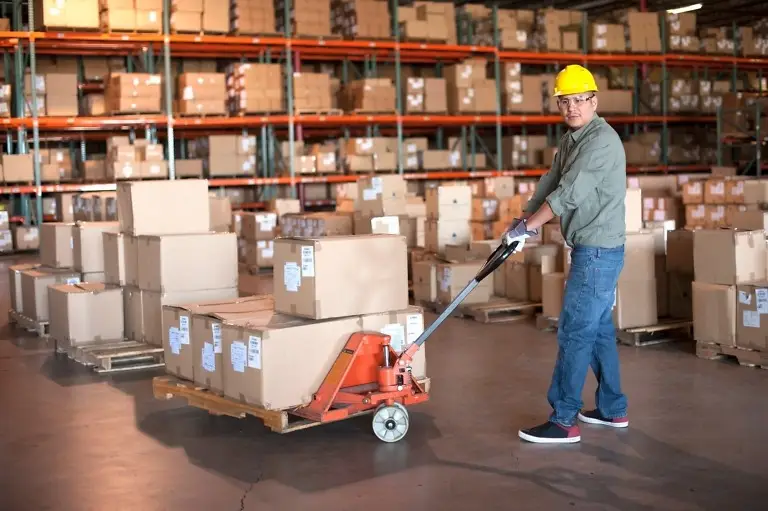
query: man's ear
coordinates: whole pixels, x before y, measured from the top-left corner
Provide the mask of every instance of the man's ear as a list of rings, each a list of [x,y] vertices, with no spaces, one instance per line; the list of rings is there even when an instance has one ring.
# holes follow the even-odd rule
[[[593,109],[594,107],[596,109],[598,105],[598,98],[596,94],[591,98],[591,100],[593,105]]]

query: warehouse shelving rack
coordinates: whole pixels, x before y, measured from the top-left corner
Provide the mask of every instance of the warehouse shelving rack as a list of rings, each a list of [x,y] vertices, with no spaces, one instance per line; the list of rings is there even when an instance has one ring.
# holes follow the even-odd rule
[[[71,150],[85,156],[86,141],[103,139],[108,132],[145,130],[149,139],[165,138],[171,178],[175,177],[174,158],[186,156],[184,143],[176,147],[176,140],[217,132],[224,133],[258,131],[263,176],[251,178],[211,179],[211,186],[290,186],[295,194],[302,184],[347,182],[356,180],[356,175],[307,176],[295,174],[292,146],[304,131],[325,134],[341,133],[349,137],[350,131],[365,128],[368,133],[396,132],[400,147],[405,132],[437,131],[440,142],[443,128],[460,128],[464,159],[461,171],[405,173],[407,179],[464,179],[497,175],[538,176],[543,169],[506,170],[500,149],[503,134],[512,129],[525,134],[528,127],[546,125],[548,134],[561,129],[559,115],[502,115],[501,66],[506,61],[556,70],[563,65],[576,62],[592,66],[624,66],[639,77],[640,67],[661,66],[666,81],[668,68],[683,68],[730,73],[735,84],[738,71],[768,68],[768,59],[686,54],[587,54],[587,15],[582,30],[582,54],[500,50],[497,6],[492,6],[495,47],[466,44],[441,44],[401,41],[397,20],[398,0],[390,0],[393,40],[383,41],[236,36],[188,35],[170,34],[170,0],[164,0],[163,34],[107,34],[88,32],[39,32],[33,27],[34,3],[4,0],[0,5],[5,13],[10,5],[13,32],[0,33],[0,45],[7,71],[13,59],[15,99],[13,117],[0,120],[4,129],[7,152],[26,152],[30,129],[33,148],[39,149],[41,136],[60,141],[76,137],[79,148],[70,140]],[[402,90],[402,64],[431,64],[439,67],[474,56],[492,60],[497,88],[496,113],[488,115],[349,115],[333,116],[292,114],[292,79],[285,80],[287,114],[204,118],[176,118],[173,113],[172,58],[211,58],[235,61],[283,62],[287,77],[303,62],[340,62],[347,68],[363,62],[367,74],[375,74],[377,62],[395,63],[395,90]],[[24,117],[23,78],[27,67],[34,80],[37,54],[60,56],[126,56],[129,72],[137,59],[147,73],[161,67],[165,80],[165,111],[162,115],[106,117],[40,118],[33,103],[31,117]],[[638,94],[639,80],[635,80],[634,115],[605,116],[610,123],[625,126],[626,135],[649,124],[661,124],[666,145],[668,124],[716,123],[717,115],[669,115],[666,109],[659,115],[639,115]],[[20,197],[22,216],[29,221],[28,196],[56,192],[114,190],[115,183],[41,185],[39,162],[35,162],[34,184],[0,187],[0,194]],[[275,141],[277,133],[286,133],[291,148],[286,176],[276,176],[274,161],[278,160]],[[667,165],[665,150],[663,165],[627,169],[631,172],[688,172],[708,169],[708,165]],[[478,142],[491,159],[494,171],[477,171],[465,156],[476,152]],[[490,153],[477,135],[477,130],[495,130],[496,154]],[[458,15],[459,41],[467,42],[461,29],[467,21]],[[81,84],[81,95],[99,88],[91,84]],[[24,27],[22,12],[25,6],[30,26]],[[395,112],[404,112],[399,93]],[[42,202],[37,200],[37,218],[42,218]],[[290,10],[292,2],[286,1],[285,10]],[[397,171],[403,172],[401,160]]]

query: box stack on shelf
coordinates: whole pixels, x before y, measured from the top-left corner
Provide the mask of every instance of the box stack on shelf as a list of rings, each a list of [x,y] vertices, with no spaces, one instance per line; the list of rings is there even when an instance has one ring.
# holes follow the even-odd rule
[[[392,113],[395,111],[396,99],[396,91],[390,78],[365,78],[367,79],[353,80],[344,86],[340,94],[340,105],[344,111],[359,113]]]
[[[250,35],[269,34],[277,32],[276,27],[276,21],[273,0],[230,0],[230,10],[231,30],[234,34],[241,35]]]
[[[128,136],[114,136],[107,140],[108,153],[106,160],[106,178],[113,181],[136,179],[168,179],[168,168],[167,163],[164,159],[164,151],[162,145],[150,143],[146,140],[136,140],[132,145]]]
[[[446,82],[444,78],[433,78],[409,77],[406,82],[405,92],[404,97],[405,113],[409,114],[420,113],[440,113],[445,114],[448,110]]]
[[[448,108],[449,113],[460,115],[467,113],[490,113],[496,111],[496,89],[495,80],[487,78],[487,66],[488,62],[484,59],[468,59],[462,63],[449,66],[444,70],[447,84]]]
[[[252,136],[232,135],[212,135],[204,139],[198,140],[193,149],[193,155],[197,158],[202,159],[205,165],[205,174],[209,177],[236,176],[252,176],[256,174],[257,165],[256,152],[256,138]]]
[[[548,9],[543,9],[536,12],[535,31],[533,38],[533,47],[542,50],[558,52],[577,52],[581,50],[581,35],[584,13],[580,11],[575,11]]]
[[[456,44],[457,40],[455,7],[452,3],[417,1],[412,7],[400,6],[398,10],[398,21],[400,25],[400,33],[402,39],[409,40],[439,42],[450,44]]]
[[[425,249],[435,254],[443,254],[447,245],[467,244],[471,241],[472,195],[471,187],[464,185],[440,186],[428,189],[426,193],[427,219],[425,237]]]
[[[100,6],[99,0],[60,0],[56,2],[49,2],[45,0],[31,0],[34,2],[35,26],[36,30],[43,30],[54,31],[58,29],[71,30],[75,29],[86,30],[96,30],[100,28],[99,10]],[[51,9],[49,3],[55,4]]]
[[[295,37],[328,37],[332,35],[331,26],[331,0],[292,0],[288,21],[289,35]],[[282,31],[286,25],[285,13],[286,7],[283,0],[276,0],[274,5],[278,30]]]
[[[311,73],[297,72],[293,74],[294,104],[294,109],[296,114],[307,113],[317,113],[328,112],[332,110],[331,89],[330,79],[327,74],[319,73]],[[369,98],[377,99],[378,95],[369,93]]]
[[[387,39],[391,37],[391,29],[388,4],[387,0],[332,0],[331,4],[333,23],[333,33],[339,34],[348,39],[362,38],[367,39]]]
[[[498,27],[500,48],[507,50],[524,50],[528,48],[529,42],[528,34],[533,30],[535,16],[533,10],[518,10],[498,9]],[[494,46],[494,26],[492,13],[490,9],[480,6],[472,7],[482,7],[485,11],[479,12],[480,16],[477,21],[474,36],[474,44],[489,46]]]
[[[101,0],[99,3],[101,8],[100,15],[100,29],[105,32],[140,32],[157,33],[162,31],[163,0]]]
[[[406,183],[402,176],[396,175],[387,175],[383,176],[367,176],[360,179],[357,184],[358,197],[354,201],[354,234],[387,234],[404,236],[409,249],[424,246],[426,215],[424,209],[423,201],[419,198],[408,196]]]
[[[227,79],[228,92],[230,99],[230,105],[229,110],[232,115],[239,115],[255,113],[268,113],[281,112],[285,110],[285,96],[283,86],[282,67],[278,64],[251,64],[233,64],[229,69]]]
[[[684,183],[681,188],[683,202],[685,206],[685,224],[687,228],[704,228],[735,227],[735,222],[742,212],[759,210],[762,204],[768,203],[768,192],[765,181],[746,179],[734,176],[712,177],[706,181],[698,180]],[[714,170],[735,173],[735,168],[714,168]]]
[[[113,115],[118,114],[157,113],[161,112],[162,84],[162,76],[144,73],[111,73],[105,81],[105,97],[106,111]]]
[[[226,73],[182,73],[178,76],[177,89],[178,96],[175,111],[182,115],[206,116],[211,115],[226,115],[229,97],[226,82]]]
[[[671,52],[685,52],[692,53],[700,51],[700,44],[699,39],[696,34],[696,14],[692,12],[678,13],[666,13],[667,34],[668,38],[666,48]]]
[[[240,218],[239,239],[240,259],[250,271],[258,271],[264,269],[269,269],[273,267],[274,247],[274,241],[277,235],[278,214],[274,212],[240,212]]]
[[[172,13],[170,17],[170,27],[173,33],[202,33],[202,27],[204,7],[202,0],[172,0],[171,5]]]

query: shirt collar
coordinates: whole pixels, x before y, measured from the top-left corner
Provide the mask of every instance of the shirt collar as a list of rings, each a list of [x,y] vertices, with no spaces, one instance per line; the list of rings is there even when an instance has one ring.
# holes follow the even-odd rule
[[[595,123],[600,117],[596,112],[592,118],[587,124],[576,130],[569,129],[569,133],[571,138],[573,142],[578,142],[588,130],[589,127],[595,124]]]

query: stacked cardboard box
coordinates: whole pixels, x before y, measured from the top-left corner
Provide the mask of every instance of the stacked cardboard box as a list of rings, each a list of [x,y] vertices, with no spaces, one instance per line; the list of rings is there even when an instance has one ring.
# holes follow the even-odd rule
[[[691,113],[700,111],[699,106],[700,102],[699,83],[691,78],[690,73],[683,71],[676,71],[671,73],[667,82],[667,111],[671,113]],[[663,111],[662,98],[662,82],[659,76],[652,76],[642,84],[640,92],[640,101],[641,113],[659,113]]]
[[[172,0],[171,7],[172,11],[170,19],[170,24],[171,30],[177,33],[200,33],[203,31],[202,27],[204,7],[202,0]]]
[[[77,74],[73,72],[69,73],[45,73],[44,83],[50,85],[45,88],[45,100],[43,101],[45,112],[43,115],[54,116],[74,116],[78,115],[78,81]]]
[[[343,110],[365,113],[391,113],[395,111],[396,99],[396,91],[390,78],[367,78],[360,80],[355,80],[350,82],[344,86],[341,92],[340,104]]]
[[[8,211],[4,210],[0,210],[0,253],[6,253],[13,252],[14,247],[13,244],[13,238],[10,226],[10,217]]]
[[[668,39],[667,44],[667,50],[673,52],[698,52],[700,49],[699,39],[696,35],[696,14],[692,12],[675,14],[671,13],[666,13],[667,30]]]
[[[285,236],[316,237],[335,236],[352,235],[354,231],[353,224],[353,214],[338,212],[318,212],[316,213],[291,213],[280,216],[281,234]]]
[[[736,177],[712,177],[704,181],[690,181],[681,185],[682,198],[686,211],[686,228],[692,228],[703,227],[707,228],[728,227],[735,226],[738,218],[742,217],[741,213],[752,211],[758,211],[764,203],[768,203],[768,191],[765,186],[765,182],[761,180],[753,180]]]
[[[65,223],[80,222],[112,222],[117,221],[117,202],[115,192],[87,192],[74,195],[71,200],[68,206],[62,206],[56,216],[59,222]],[[68,207],[70,214],[64,214],[64,207]]]
[[[38,152],[40,164],[41,182],[57,182],[71,180],[73,176],[73,166],[71,156],[69,149],[42,149]]]
[[[653,233],[648,232],[628,233],[626,238],[624,267],[620,275],[616,291],[614,318],[617,327],[622,329],[653,325],[658,322],[658,304],[656,267],[656,244]]]
[[[47,114],[45,97],[46,93],[46,83],[45,76],[37,74],[33,82],[31,74],[27,73],[24,78],[24,105],[26,117],[31,117],[33,110],[33,97],[35,98],[37,111],[37,116],[46,116]]]
[[[227,78],[228,92],[230,99],[230,112],[234,115],[254,113],[280,112],[284,110],[284,97],[282,73],[280,64],[234,64],[229,70]]]
[[[2,154],[2,165],[3,181],[6,183],[29,183],[34,181],[34,165],[33,156],[30,152],[26,154]]]
[[[225,115],[227,111],[227,103],[229,98],[226,83],[226,75],[222,73],[181,73],[178,77],[177,93],[178,95],[176,111],[182,115]]]
[[[453,114],[460,114],[468,112],[496,112],[496,93],[495,80],[487,79],[487,61],[483,59],[471,59],[459,64],[446,67],[445,74],[447,86],[448,106],[449,112]]]
[[[626,157],[627,164],[634,165],[658,165],[661,160],[661,141],[660,134],[656,132],[648,132],[633,135],[623,143]]]
[[[330,79],[327,74],[319,73],[310,73],[296,72],[293,76],[294,98],[294,106],[296,113],[329,111],[331,108],[331,90]],[[369,94],[368,98],[376,97]]]
[[[652,12],[638,12],[628,10],[621,18],[627,25],[629,47],[629,51],[635,53],[660,53],[662,50],[661,37],[659,23],[659,14]]]
[[[534,11],[530,10],[520,10],[498,9],[498,22],[499,44],[502,49],[515,50],[525,50],[528,46],[528,34],[532,32],[535,20]],[[474,36],[474,45],[494,46],[494,26],[492,14],[488,12],[477,20]]]
[[[292,5],[289,11],[290,15],[289,23],[290,31],[286,36],[329,36],[332,34],[331,29],[331,0],[293,0]],[[281,32],[286,25],[285,18],[285,6],[283,0],[275,0],[275,7],[277,26]]]
[[[254,35],[274,33],[276,30],[274,4],[273,0],[230,0],[230,7],[231,30],[236,34],[247,35]]]
[[[10,84],[0,84],[0,118],[7,118],[11,116],[11,109],[12,89]]]
[[[401,38],[414,40],[442,42],[455,45],[457,41],[455,8],[453,4],[437,2],[415,1],[413,7],[398,7],[398,12]]]
[[[584,13],[580,11],[573,11],[549,9],[537,10],[535,34],[533,40],[533,46],[538,49],[550,51],[578,52],[581,48],[581,30]]]
[[[40,30],[73,29],[83,29],[94,30],[99,28],[99,0],[59,0],[55,2],[48,0],[34,0],[35,29]]]
[[[511,137],[504,137],[502,140],[502,157],[505,165],[509,165],[513,168],[529,168],[544,165],[543,153],[547,146],[547,136],[524,136],[516,135]]]
[[[115,136],[109,138],[107,144],[108,152],[106,160],[106,178],[110,180],[143,179],[161,179],[169,177],[167,163],[164,159],[164,150],[161,144],[153,144],[146,140],[136,140],[132,145],[128,137]]]
[[[133,32],[162,32],[162,24],[163,4],[162,0],[100,0],[100,27],[102,31]]]
[[[768,55],[768,25],[763,19],[751,26],[740,27],[739,38],[741,42],[740,48],[742,56],[761,56]]]
[[[592,52],[622,53],[626,52],[625,28],[622,24],[600,23],[592,23],[590,26],[590,48]]]
[[[448,109],[446,90],[446,79],[435,78],[409,77],[406,82],[405,107],[405,113],[418,113],[422,112],[431,113],[446,113]]]
[[[376,170],[393,170],[397,169],[397,156],[396,152],[397,148],[396,141],[390,138],[378,137],[365,137],[363,138],[353,138],[348,140],[344,143],[340,144],[340,158],[343,162],[344,168],[351,173],[370,172]]]
[[[82,114],[85,116],[102,116],[106,115],[106,106],[104,94],[94,93],[89,93],[83,97],[81,107]]]
[[[430,252],[442,255],[447,245],[468,244],[471,240],[471,232],[470,223],[472,216],[472,191],[469,185],[457,185],[455,186],[440,186],[428,189],[426,195],[427,217],[425,239],[425,248]]]
[[[126,338],[162,346],[163,334],[161,306],[210,300],[225,300],[237,297],[237,242],[235,233],[210,232],[211,218],[207,182],[202,180],[178,180],[173,181],[133,182],[119,184],[117,194],[120,234],[115,236],[103,236],[107,283],[125,286],[125,310]]]
[[[552,75],[521,75],[521,63],[509,62],[503,64],[503,84],[502,99],[505,113],[540,113],[546,110],[544,104],[548,104],[551,95]],[[548,106],[549,111],[557,111],[556,107]]]
[[[278,214],[274,212],[244,212],[239,212],[239,227],[236,232],[239,238],[240,260],[250,269],[273,268],[274,243],[277,233]]]
[[[196,156],[203,159],[206,163],[206,175],[210,177],[229,176],[240,176],[255,175],[257,167],[256,152],[256,138],[252,136],[232,135],[211,135],[202,143],[197,146]]]
[[[705,28],[700,31],[701,51],[706,54],[713,54],[734,55],[735,51],[735,40],[729,27],[721,27],[717,28]]]
[[[425,208],[420,200],[408,197],[406,183],[402,176],[398,175],[364,176],[357,183],[357,198],[355,202],[354,225],[354,234],[387,234],[400,235],[405,237],[407,247],[412,248],[424,246],[426,213]]]
[[[112,73],[105,81],[105,95],[106,111],[113,114],[157,113],[161,111],[161,103],[162,93],[161,89],[162,79],[160,75],[140,73]]]
[[[333,32],[351,39],[358,38],[385,39],[391,37],[391,30],[389,18],[388,4],[386,0],[332,0],[331,4],[333,23]]]
[[[764,306],[764,295],[756,292],[766,279],[766,247],[764,231],[741,231],[722,229],[718,230],[697,230],[693,236],[694,264],[695,280],[692,285],[693,303],[694,337],[699,343],[711,343],[727,346],[739,346],[751,349],[765,349],[765,336],[762,332],[761,319]]]

